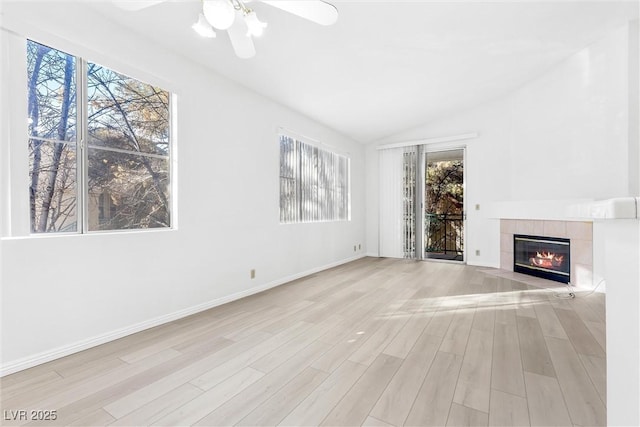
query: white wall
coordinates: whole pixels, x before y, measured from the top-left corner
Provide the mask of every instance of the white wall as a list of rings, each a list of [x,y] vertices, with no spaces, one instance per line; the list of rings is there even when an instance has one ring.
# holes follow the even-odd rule
[[[65,236],[24,237],[24,219],[28,217],[26,135],[1,133],[2,154],[12,153],[1,160],[3,219],[12,214],[11,230],[4,224],[1,244],[2,318],[2,361],[4,372],[10,371],[180,316],[291,278],[357,257],[364,253],[364,150],[362,146],[311,120],[228,81],[109,23],[80,3],[60,11],[46,3],[38,3],[38,14],[32,13],[33,4],[17,2],[5,5],[4,25],[23,35],[173,90],[178,95],[178,177],[177,193],[179,224],[177,230]],[[352,218],[349,222],[279,225],[279,161],[277,131],[281,126],[350,152],[352,172]],[[26,93],[4,103],[11,108],[1,117],[3,128],[24,126]],[[25,88],[24,58],[18,54],[8,59],[10,75],[3,73],[2,87]],[[13,47],[20,39],[3,31]],[[255,267],[257,278],[251,281],[249,270]],[[3,45],[3,60],[12,51]],[[363,251],[354,252],[353,246],[362,243]]]
[[[594,199],[631,195],[634,187],[630,178],[634,172],[628,159],[636,144],[629,140],[629,28],[624,26],[559,64],[548,72],[511,93],[490,103],[442,119],[374,143],[367,151],[367,212],[376,212],[378,203],[376,181],[371,178],[377,174],[375,145],[476,132],[480,137],[467,141],[467,175],[466,194],[468,210],[467,235],[468,262],[472,264],[499,267],[499,226],[492,208],[498,202],[529,202],[553,200]],[[367,216],[367,247],[377,247],[377,216]],[[475,256],[475,249],[480,250],[480,256]],[[480,210],[475,210],[475,204],[480,204]]]

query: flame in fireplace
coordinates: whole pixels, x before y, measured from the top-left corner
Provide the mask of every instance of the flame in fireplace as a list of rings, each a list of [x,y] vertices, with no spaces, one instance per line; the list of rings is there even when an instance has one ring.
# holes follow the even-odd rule
[[[555,253],[542,251],[544,252],[537,252],[535,257],[530,258],[531,265],[544,268],[551,268],[549,269],[559,268],[562,264],[564,257],[563,255],[556,255]]]

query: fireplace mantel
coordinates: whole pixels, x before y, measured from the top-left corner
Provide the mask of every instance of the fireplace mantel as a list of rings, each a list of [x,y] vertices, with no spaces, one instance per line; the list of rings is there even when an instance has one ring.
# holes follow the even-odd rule
[[[508,201],[494,202],[487,204],[485,211],[488,218],[501,219],[530,220],[545,220],[590,222],[599,220],[622,219],[640,219],[640,197],[622,197],[602,200],[586,199],[544,200],[518,201]]]
[[[592,221],[592,217],[584,217],[584,215],[576,215],[574,206],[586,206],[594,201],[590,199],[565,199],[563,200],[539,200],[517,201],[506,201],[492,202],[486,205],[485,213],[488,218],[503,219],[526,220],[545,220],[568,221]],[[583,210],[578,211],[583,213]]]
[[[628,219],[640,219],[640,197],[623,197],[576,204],[570,207],[568,212],[573,216],[597,220]]]

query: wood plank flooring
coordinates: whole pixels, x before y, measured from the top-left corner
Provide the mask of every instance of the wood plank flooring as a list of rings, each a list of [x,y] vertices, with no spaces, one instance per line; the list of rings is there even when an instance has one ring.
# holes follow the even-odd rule
[[[465,265],[388,259],[366,258],[291,282],[286,285],[0,379],[3,425],[75,425],[160,426],[193,425],[284,426],[317,425],[343,426],[458,425],[481,426],[606,425],[606,375],[604,295],[579,293],[574,301],[556,298],[554,289],[538,288]],[[56,421],[10,419],[18,410],[57,410]]]

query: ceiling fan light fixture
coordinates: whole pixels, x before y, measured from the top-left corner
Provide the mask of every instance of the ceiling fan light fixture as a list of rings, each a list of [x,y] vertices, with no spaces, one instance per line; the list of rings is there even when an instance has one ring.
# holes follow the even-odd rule
[[[204,15],[201,12],[199,15],[198,21],[192,25],[192,29],[201,36],[207,38],[215,38],[216,34],[214,30]]]
[[[222,30],[227,30],[233,24],[235,17],[235,10],[233,4],[228,0],[203,0],[203,13],[207,20],[215,29]]]
[[[254,11],[244,4],[254,0],[201,0],[202,7],[197,22],[192,25],[192,29],[203,37],[210,38],[216,37],[216,30],[227,31],[231,44],[236,55],[240,58],[252,58],[256,53],[253,37],[261,36],[268,24],[260,21]],[[284,11],[321,25],[330,25],[336,22],[338,15],[338,9],[326,0],[258,0],[264,3]],[[106,0],[123,9],[132,10],[139,10],[170,0]]]
[[[258,37],[263,34],[264,30],[267,26],[267,23],[261,22],[258,18],[254,10],[249,10],[244,16],[244,18],[248,28],[247,36],[254,36]]]

